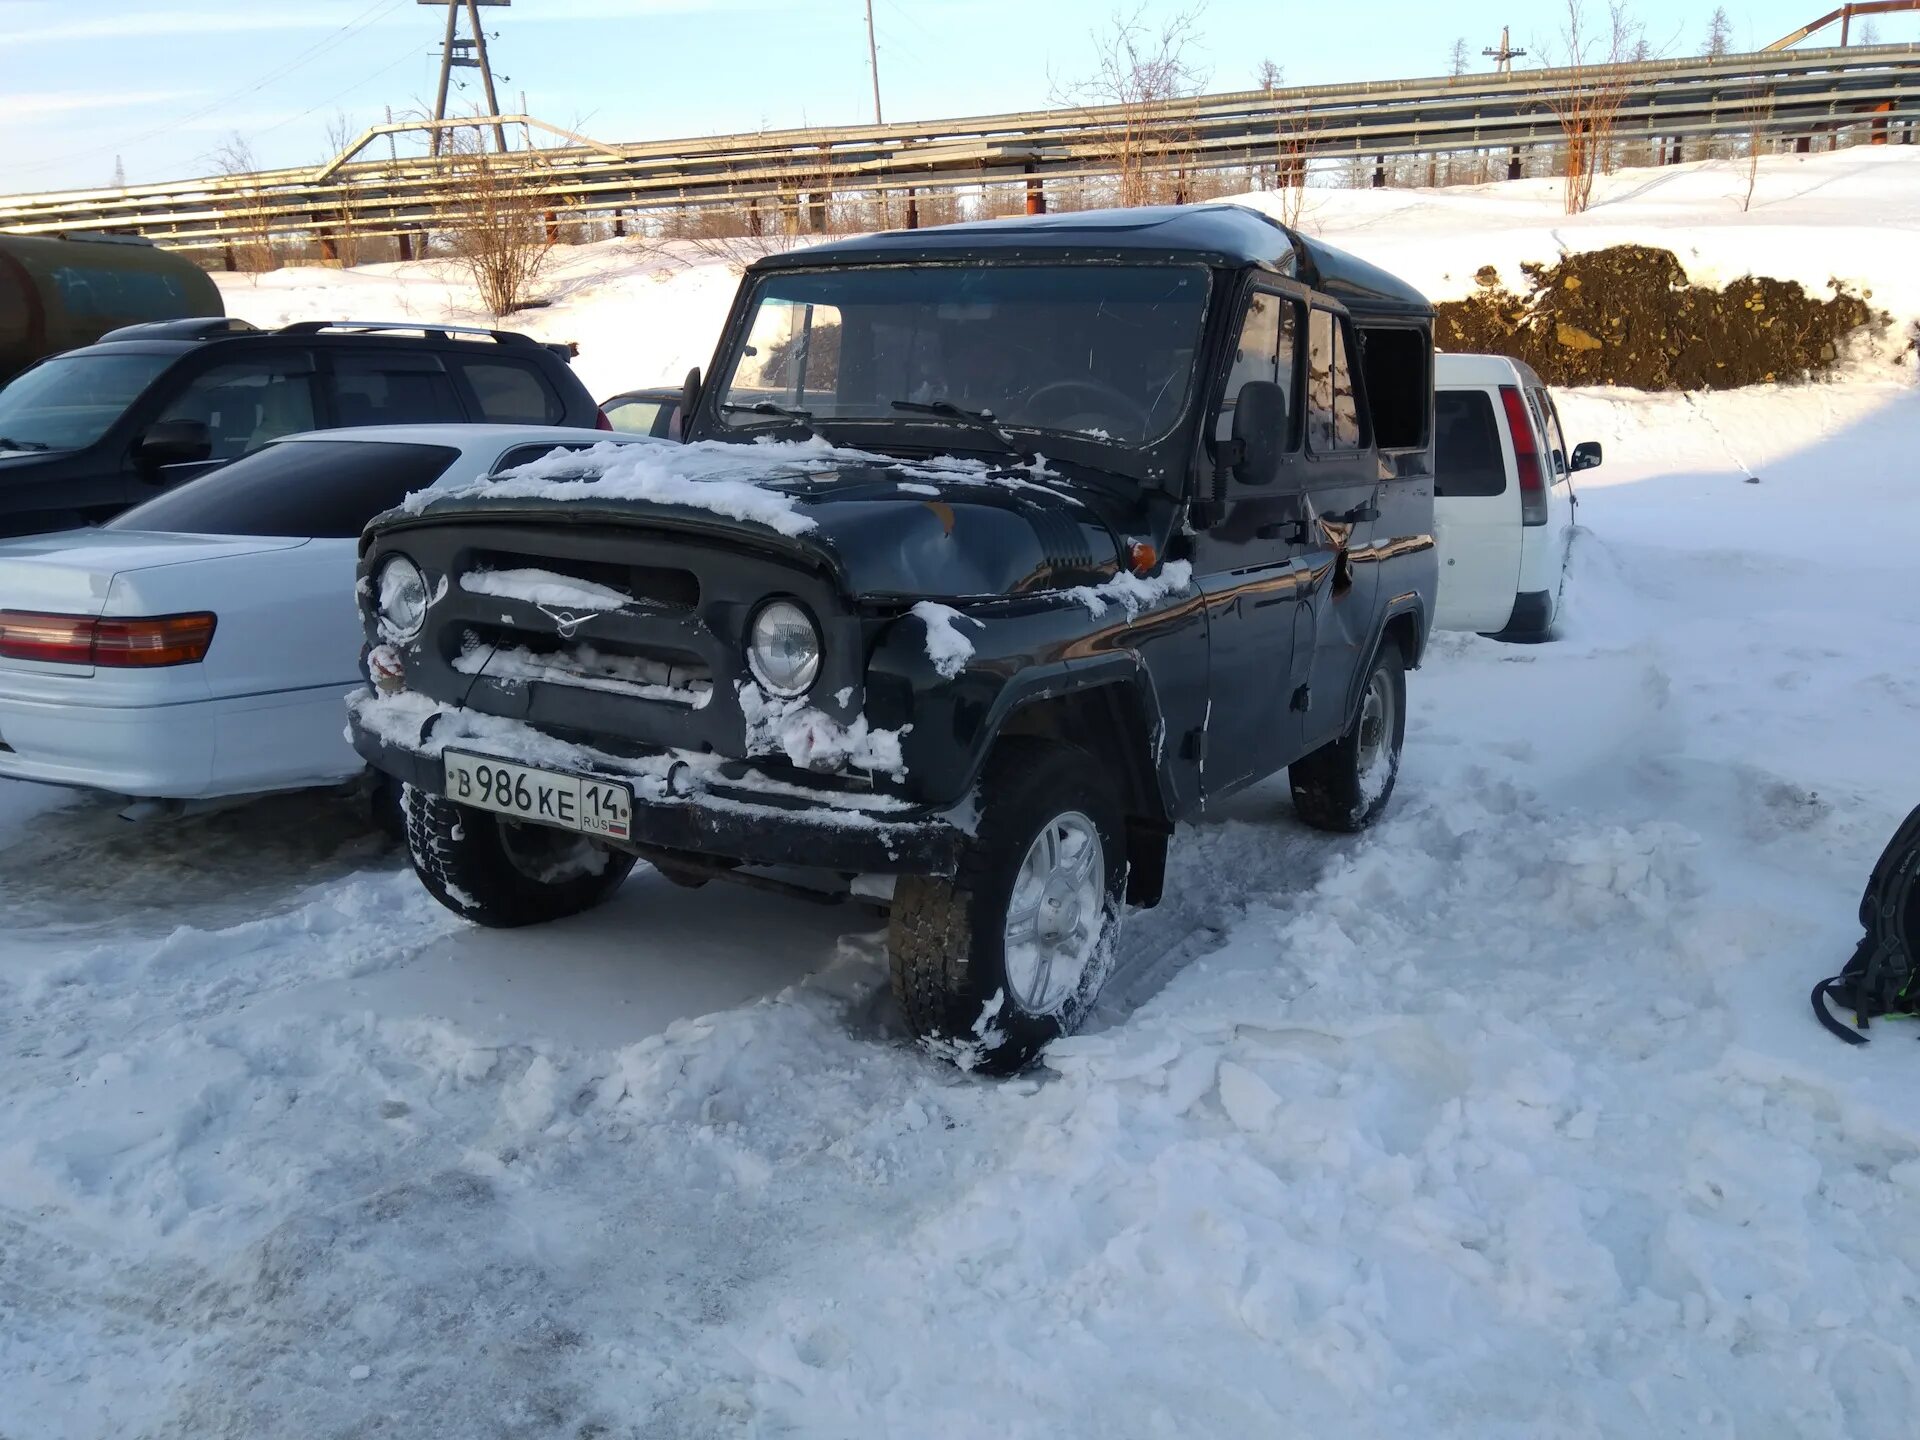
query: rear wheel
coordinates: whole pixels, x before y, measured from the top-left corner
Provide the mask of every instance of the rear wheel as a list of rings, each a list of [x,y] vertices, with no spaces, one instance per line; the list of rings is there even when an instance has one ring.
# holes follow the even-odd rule
[[[1386,806],[1395,784],[1404,736],[1405,714],[1404,662],[1397,643],[1384,639],[1372,665],[1357,715],[1345,733],[1297,762],[1288,771],[1297,814],[1315,828],[1340,832],[1358,831],[1371,823]]]
[[[409,787],[405,799],[406,836],[415,871],[429,892],[450,910],[475,923],[495,928],[511,928],[548,922],[587,910],[605,900],[631,872],[635,858],[570,832],[513,821]]]
[[[1003,1075],[1022,1069],[1055,1037],[1075,1030],[1096,996],[1110,964],[1124,879],[1121,811],[1100,771],[1085,752],[1065,744],[1017,738],[1004,742],[989,762],[982,784],[983,813],[954,878],[902,877],[895,886],[889,933],[892,984],[910,1027],[918,1037],[965,1068]]]

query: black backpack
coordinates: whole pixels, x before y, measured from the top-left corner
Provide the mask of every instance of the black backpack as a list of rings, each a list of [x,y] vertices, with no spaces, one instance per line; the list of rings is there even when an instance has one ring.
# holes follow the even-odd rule
[[[1857,1031],[1867,1031],[1872,1017],[1920,1015],[1920,808],[1915,808],[1898,830],[1873,870],[1862,900],[1860,915],[1866,933],[1842,972],[1815,985],[1811,999],[1817,1018],[1830,1031],[1851,1044],[1865,1044],[1868,1037],[1842,1025],[1827,1009],[1826,997],[1853,1014]]]

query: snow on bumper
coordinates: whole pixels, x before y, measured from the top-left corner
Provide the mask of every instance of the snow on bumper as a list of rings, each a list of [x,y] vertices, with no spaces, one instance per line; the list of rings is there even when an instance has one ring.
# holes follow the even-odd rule
[[[635,847],[685,851],[757,865],[798,865],[851,872],[951,874],[966,836],[953,817],[890,796],[810,787],[779,780],[719,756],[672,750],[627,757],[567,742],[515,720],[482,714],[411,692],[382,695],[363,689],[349,700],[349,736],[358,752],[376,768],[430,794],[446,794],[444,752],[449,748],[517,763],[626,783],[633,794],[632,836]]]

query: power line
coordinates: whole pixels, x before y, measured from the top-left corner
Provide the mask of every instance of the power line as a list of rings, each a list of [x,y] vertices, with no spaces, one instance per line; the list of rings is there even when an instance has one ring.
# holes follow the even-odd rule
[[[16,168],[22,173],[35,173],[110,151],[122,150],[205,117],[276,82],[343,43],[355,33],[376,23],[401,6],[407,0],[376,0],[375,4],[284,65],[260,78],[253,84],[223,96],[196,110],[171,118],[163,124],[131,136],[122,136],[106,143]]]

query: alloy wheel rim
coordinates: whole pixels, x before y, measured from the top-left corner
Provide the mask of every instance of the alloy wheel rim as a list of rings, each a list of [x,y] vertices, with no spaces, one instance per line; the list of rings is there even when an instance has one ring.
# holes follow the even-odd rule
[[[1011,1000],[1023,1012],[1040,1016],[1057,1010],[1078,991],[1092,962],[1104,927],[1106,872],[1103,846],[1098,829],[1087,815],[1076,811],[1055,816],[1036,834],[1016,874],[1008,904],[1004,935],[1005,972]]]

